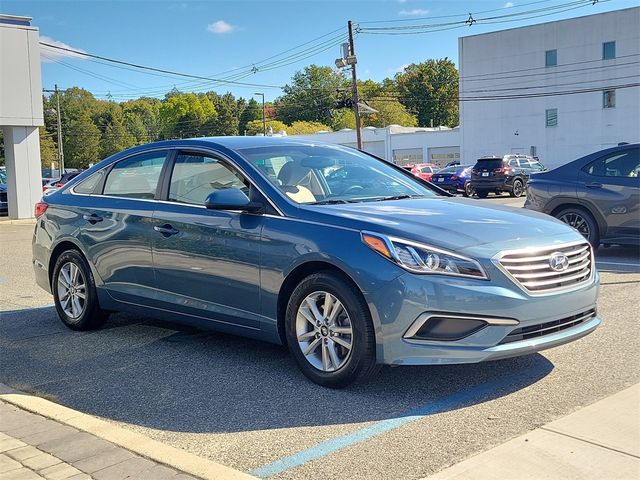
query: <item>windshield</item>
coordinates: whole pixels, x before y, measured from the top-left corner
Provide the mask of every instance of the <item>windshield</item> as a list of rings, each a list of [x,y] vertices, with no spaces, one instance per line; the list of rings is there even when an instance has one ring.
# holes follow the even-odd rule
[[[303,204],[342,203],[421,197],[431,197],[437,195],[410,175],[399,171],[387,163],[355,150],[329,146],[284,145],[242,149],[238,151],[249,161],[264,173],[271,182],[293,201]]]

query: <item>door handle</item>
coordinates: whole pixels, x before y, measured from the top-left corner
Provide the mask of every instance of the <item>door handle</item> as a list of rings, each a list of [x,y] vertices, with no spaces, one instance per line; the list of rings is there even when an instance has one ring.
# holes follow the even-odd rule
[[[584,185],[588,188],[595,189],[602,188],[603,185],[601,183],[595,182],[594,182]]]
[[[171,226],[173,225],[167,224],[163,224],[165,225],[158,226],[154,226],[153,229],[157,232],[161,233],[163,236],[168,237],[176,234],[180,232],[176,229]]]
[[[90,215],[87,214],[83,215],[83,219],[92,224],[94,224],[103,221],[102,217],[94,213]]]

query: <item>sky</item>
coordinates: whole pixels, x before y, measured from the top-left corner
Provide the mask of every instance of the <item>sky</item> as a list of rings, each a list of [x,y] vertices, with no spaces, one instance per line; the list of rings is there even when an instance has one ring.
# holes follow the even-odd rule
[[[57,83],[60,88],[80,86],[103,98],[120,101],[144,95],[161,97],[174,86],[182,91],[215,91],[248,98],[259,92],[264,93],[267,100],[274,100],[282,91],[274,87],[286,84],[295,72],[312,63],[334,67],[335,58],[342,57],[339,43],[346,34],[347,21],[351,20],[362,28],[415,25],[463,21],[471,14],[477,18],[527,11],[566,4],[573,0],[474,0],[348,0],[336,1],[314,0],[225,1],[209,0],[141,0],[119,1],[95,0],[0,0],[0,13],[33,17],[32,24],[39,28],[41,41],[123,61],[215,79],[231,79],[256,85],[240,85],[141,72],[134,69],[120,68],[59,51],[49,49],[42,58],[43,88],[50,89]],[[478,24],[435,32],[406,35],[383,35],[361,32],[355,38],[359,78],[379,81],[387,77],[392,77],[406,65],[432,58],[448,57],[457,63],[458,37],[637,6],[639,0],[599,0],[594,6],[587,0],[577,8],[540,17],[489,25]],[[281,56],[262,61],[282,52]]]

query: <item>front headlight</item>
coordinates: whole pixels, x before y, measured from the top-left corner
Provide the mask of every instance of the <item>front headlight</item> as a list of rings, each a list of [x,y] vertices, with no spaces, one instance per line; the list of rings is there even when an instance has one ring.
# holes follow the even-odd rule
[[[361,237],[364,244],[406,270],[418,274],[439,274],[480,279],[488,279],[484,270],[477,261],[443,249],[411,241],[369,232],[362,232]]]

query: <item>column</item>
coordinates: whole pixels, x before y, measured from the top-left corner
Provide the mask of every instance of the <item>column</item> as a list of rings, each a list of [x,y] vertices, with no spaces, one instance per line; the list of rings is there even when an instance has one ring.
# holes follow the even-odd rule
[[[9,209],[9,217],[14,219],[25,218],[32,218],[34,214],[34,205],[42,198],[42,184],[39,136],[38,127],[25,126],[3,126],[6,170],[7,176],[7,189]]]

